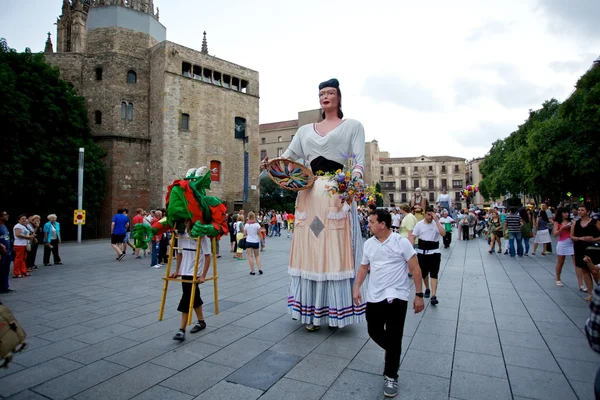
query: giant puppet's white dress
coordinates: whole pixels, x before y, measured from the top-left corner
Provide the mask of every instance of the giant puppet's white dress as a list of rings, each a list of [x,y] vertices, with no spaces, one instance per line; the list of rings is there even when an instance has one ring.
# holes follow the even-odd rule
[[[362,257],[363,245],[356,204],[349,205],[341,201],[338,196],[329,196],[325,187],[333,183],[324,177],[318,177],[312,188],[299,192],[296,200],[295,223],[289,266],[289,272],[291,279],[287,304],[292,317],[306,324],[340,327],[353,323],[362,322],[367,304],[353,305],[352,294],[354,279]],[[314,124],[305,125],[299,128],[288,149],[282,156],[295,160],[302,159],[311,166],[315,174],[323,166],[330,167],[337,164],[345,167],[348,155],[354,155],[354,170],[363,174],[365,138],[363,126],[357,120],[346,119],[337,127],[325,135],[318,134]],[[362,286],[367,288],[368,282]]]

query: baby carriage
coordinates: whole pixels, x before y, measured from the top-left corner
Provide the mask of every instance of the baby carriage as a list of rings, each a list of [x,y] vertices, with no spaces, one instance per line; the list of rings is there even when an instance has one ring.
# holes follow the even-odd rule
[[[474,228],[474,233],[475,237],[481,237],[485,230],[486,230],[486,226],[485,221],[478,221]]]

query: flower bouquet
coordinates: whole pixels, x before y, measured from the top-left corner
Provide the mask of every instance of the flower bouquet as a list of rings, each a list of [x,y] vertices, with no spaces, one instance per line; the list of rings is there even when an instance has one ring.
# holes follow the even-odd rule
[[[375,187],[364,184],[363,179],[353,174],[353,167],[355,158],[354,154],[350,155],[342,154],[348,161],[346,166],[343,170],[339,169],[333,173],[322,173],[320,170],[317,174],[329,179],[330,184],[326,186],[327,193],[331,196],[338,196],[344,202],[356,201],[358,203],[365,203],[374,201],[376,196]]]

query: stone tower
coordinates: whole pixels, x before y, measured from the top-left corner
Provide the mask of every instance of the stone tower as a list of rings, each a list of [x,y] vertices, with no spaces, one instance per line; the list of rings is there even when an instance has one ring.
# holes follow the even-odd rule
[[[57,52],[64,52],[81,53],[85,52],[86,38],[86,28],[89,6],[89,1],[75,0],[71,1],[67,0],[63,0],[62,13],[57,22]]]

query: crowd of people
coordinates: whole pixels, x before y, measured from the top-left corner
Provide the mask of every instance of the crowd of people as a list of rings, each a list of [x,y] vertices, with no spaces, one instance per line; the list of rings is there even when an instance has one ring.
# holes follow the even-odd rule
[[[7,226],[10,217],[7,211],[3,210],[0,216],[0,294],[15,292],[10,287],[10,267],[13,263],[13,278],[23,278],[31,276],[33,271],[39,268],[36,262],[39,245],[43,246],[43,265],[47,267],[54,265],[63,265],[59,253],[61,238],[60,224],[55,214],[47,215],[47,221],[42,225],[40,216],[36,214],[30,215],[25,214],[19,215],[12,229],[12,235]],[[50,262],[51,254],[53,263]]]

